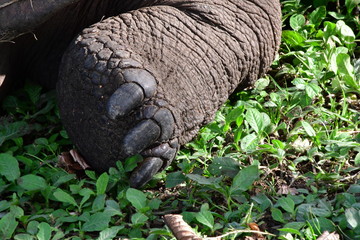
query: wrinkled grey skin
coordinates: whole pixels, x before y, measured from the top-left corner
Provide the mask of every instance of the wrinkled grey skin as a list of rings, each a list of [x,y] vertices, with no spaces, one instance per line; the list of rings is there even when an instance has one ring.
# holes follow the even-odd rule
[[[56,83],[62,120],[71,138],[88,163],[97,171],[105,171],[117,161],[138,153],[144,157],[144,161],[132,174],[130,182],[133,187],[141,187],[157,172],[166,167],[173,159],[179,146],[191,140],[202,126],[212,120],[215,113],[237,86],[244,87],[250,85],[266,71],[273,60],[279,44],[281,26],[279,1],[257,0],[170,0],[146,1],[114,0],[61,0],[53,2],[49,0],[32,0],[32,9],[27,0],[23,0],[0,8],[0,39],[13,41],[15,43],[2,43],[0,50],[9,52],[0,57],[0,61],[11,63],[0,65],[0,76],[6,76],[5,80],[29,76],[52,88]]]

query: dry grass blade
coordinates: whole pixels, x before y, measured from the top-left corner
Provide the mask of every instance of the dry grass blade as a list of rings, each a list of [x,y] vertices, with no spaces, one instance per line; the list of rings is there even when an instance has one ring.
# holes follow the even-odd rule
[[[6,0],[1,0],[0,3],[0,9],[12,4],[17,2],[21,0],[8,0],[10,1]]]
[[[166,224],[172,232],[176,239],[179,240],[202,240],[202,238],[197,236],[189,225],[184,221],[182,216],[177,214],[168,214],[163,217]]]

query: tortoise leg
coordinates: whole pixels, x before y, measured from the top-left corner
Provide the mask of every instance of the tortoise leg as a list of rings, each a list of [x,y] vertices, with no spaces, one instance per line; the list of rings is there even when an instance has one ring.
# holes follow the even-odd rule
[[[251,84],[264,73],[273,60],[279,44],[281,25],[279,1],[252,0],[246,1],[218,0],[210,1],[160,1],[154,6],[142,8],[106,19],[84,30],[74,41],[64,55],[60,71],[60,79],[58,83],[59,106],[64,125],[78,149],[93,168],[99,171],[105,171],[114,166],[116,161],[124,159],[134,154],[142,154],[145,160],[133,173],[130,180],[132,186],[141,188],[155,173],[168,165],[174,157],[179,145],[184,144],[192,139],[201,127],[213,119],[215,113],[239,84],[246,86]]]
[[[98,171],[106,171],[109,167],[114,166],[116,161],[140,153],[145,159],[132,174],[130,178],[130,186],[138,188],[147,183],[160,170],[168,166],[175,157],[179,146],[177,137],[175,135],[176,122],[170,106],[167,101],[161,98],[162,94],[158,90],[158,82],[151,72],[146,69],[138,58],[133,57],[124,47],[118,44],[114,45],[111,41],[93,40],[94,36],[91,32],[79,37],[64,57],[58,85],[59,102],[63,120],[69,124],[65,124],[69,134],[89,164]]]

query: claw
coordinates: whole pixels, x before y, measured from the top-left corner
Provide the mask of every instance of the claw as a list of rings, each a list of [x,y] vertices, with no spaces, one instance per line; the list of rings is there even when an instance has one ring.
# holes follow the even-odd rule
[[[142,155],[147,156],[158,157],[163,159],[167,161],[172,161],[174,158],[176,154],[177,150],[177,148],[173,148],[167,143],[165,143],[151,149],[145,150],[142,154]]]
[[[142,69],[130,68],[124,70],[123,75],[124,77],[127,82],[135,82],[141,86],[142,87],[146,97],[151,97],[155,94],[156,88],[156,83],[155,79],[152,74],[151,74],[147,71]]]
[[[153,143],[159,138],[161,131],[161,130],[157,123],[156,123],[152,120],[144,120],[138,124],[132,129],[128,132],[128,134],[124,137],[122,145],[122,150],[125,154],[127,156],[135,155],[135,154],[139,153],[145,149],[147,147]]]
[[[142,164],[134,171],[132,173],[130,179],[130,186],[134,188],[139,188],[146,184],[149,180],[151,180],[154,175],[159,171],[163,164],[163,162],[160,158],[154,157],[150,157],[152,158],[146,158]]]
[[[143,90],[142,89],[138,84],[134,83],[126,83],[122,85],[121,85],[110,97],[106,107],[107,111],[109,117],[114,120],[118,117],[122,117],[128,113],[134,108],[140,105],[144,98]]]
[[[168,109],[162,108],[159,110],[158,110],[154,116],[154,118],[159,124],[161,128],[161,136],[159,140],[162,141],[167,140],[171,138],[174,130],[174,118],[172,114]]]

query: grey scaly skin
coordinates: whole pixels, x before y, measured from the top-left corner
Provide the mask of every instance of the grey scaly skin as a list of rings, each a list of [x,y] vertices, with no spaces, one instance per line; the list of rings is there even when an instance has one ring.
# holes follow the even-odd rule
[[[153,175],[170,164],[180,146],[191,140],[202,126],[212,120],[215,113],[237,86],[248,86],[265,73],[273,60],[279,44],[281,25],[279,1],[255,0],[191,0],[186,1],[174,0],[160,1],[139,1],[131,3],[130,11],[103,20],[85,29],[72,41],[62,57],[57,88],[61,117],[70,137],[90,165],[98,171],[105,171],[117,161],[136,154],[141,154],[145,159],[132,174],[130,180],[131,186],[139,188],[150,180]],[[128,7],[130,2],[114,1],[117,8],[123,3]],[[106,1],[102,1],[106,13],[110,11]]]

